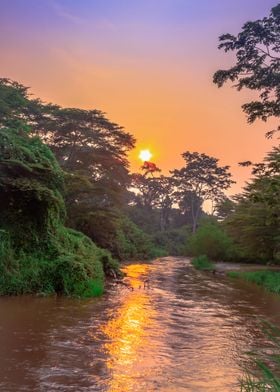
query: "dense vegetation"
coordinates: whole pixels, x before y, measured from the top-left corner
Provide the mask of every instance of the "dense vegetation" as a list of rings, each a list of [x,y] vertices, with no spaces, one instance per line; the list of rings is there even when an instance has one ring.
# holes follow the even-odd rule
[[[208,271],[214,271],[214,264],[209,260],[207,256],[203,255],[197,257],[192,260],[192,264],[197,270]]]
[[[73,225],[73,229],[69,229],[64,226],[76,213],[87,217],[88,210],[83,210],[85,204],[92,201],[92,195],[97,195],[98,203],[110,202],[108,193],[101,174],[97,174],[98,181],[93,182],[86,171],[63,170],[63,165],[44,142],[42,133],[46,128],[57,129],[56,116],[60,109],[51,105],[44,105],[38,100],[30,100],[27,89],[17,83],[2,78],[0,85],[0,108],[1,112],[0,131],[0,202],[1,206],[0,223],[0,294],[17,294],[41,292],[48,293],[63,293],[71,295],[86,296],[99,295],[103,292],[104,275],[117,269],[117,262],[113,260],[109,251],[99,248],[85,235],[74,230],[79,225]],[[135,257],[137,243],[137,257],[147,257],[152,245],[142,232],[129,221],[123,220],[117,225],[120,257]],[[73,195],[74,187],[69,188],[69,182],[84,183],[84,188],[80,187],[73,199],[69,201]],[[94,186],[102,191],[88,192]],[[124,230],[129,231],[132,239],[124,234]],[[55,141],[56,149],[59,144],[59,136]],[[52,138],[47,134],[47,139],[51,144]],[[74,208],[74,204],[81,205],[81,208]],[[84,197],[79,204],[80,193]],[[87,143],[83,146],[87,152]],[[71,207],[71,214],[66,210]],[[102,219],[106,222],[108,215]],[[119,134],[114,129],[113,134]],[[80,163],[81,156],[76,161]],[[61,132],[65,132],[64,125]],[[103,199],[99,196],[103,192]],[[64,145],[64,151],[68,150]],[[66,129],[71,126],[67,124]]]
[[[147,259],[168,254],[175,255],[206,256],[213,260],[233,260],[276,263],[280,261],[280,147],[274,147],[262,163],[242,162],[243,166],[252,166],[252,177],[241,194],[230,199],[224,195],[233,182],[228,166],[219,166],[219,160],[203,153],[186,151],[182,154],[184,166],[164,176],[154,163],[145,162],[140,173],[130,173],[127,154],[135,145],[135,139],[121,127],[109,121],[101,111],[61,107],[31,98],[28,89],[16,82],[0,78],[0,191],[1,213],[0,217],[1,293],[25,293],[42,291],[87,294],[102,290],[103,277],[118,265],[114,260]],[[235,82],[238,89],[247,88],[260,92],[260,100],[243,106],[250,122],[258,118],[279,117],[279,35],[280,5],[272,10],[269,17],[259,21],[246,23],[238,37],[227,34],[220,38],[220,49],[236,52],[236,64],[230,69],[217,71],[213,81],[221,87],[228,80]],[[212,206],[212,211],[204,212],[205,203]]]
[[[266,120],[273,117],[279,120],[280,114],[279,108],[280,98],[279,80],[280,68],[280,3],[271,10],[270,15],[259,20],[247,22],[237,36],[230,34],[225,34],[220,37],[220,48],[227,52],[233,51],[236,55],[236,62],[230,69],[217,71],[214,77],[214,81],[220,88],[227,81],[235,82],[234,86],[239,90],[246,88],[259,93],[259,99],[243,105],[243,110],[247,114],[249,123],[253,123],[257,119]],[[262,163],[254,164],[249,161],[241,163],[245,166],[252,166],[253,179],[245,187],[243,194],[221,206],[221,217],[224,221],[224,226],[236,245],[241,259],[264,262],[280,263],[280,149],[279,145],[270,152]],[[274,350],[270,350],[270,354],[259,352],[254,355],[254,360],[259,370],[258,374],[247,373],[246,377],[241,381],[241,391],[280,391],[279,366],[279,335],[279,330],[266,322],[265,329],[266,334],[274,345]],[[279,271],[259,271],[255,272],[232,272],[230,276],[239,277],[262,286],[271,292],[279,293],[280,281]],[[271,138],[275,133],[279,133],[280,126],[273,130],[267,131],[266,136]]]
[[[55,292],[85,296],[97,295],[103,292],[104,269],[115,266],[109,253],[96,247],[89,239],[82,234],[64,227],[65,213],[65,204],[62,196],[63,188],[63,173],[51,151],[36,137],[29,136],[28,128],[17,119],[9,125],[3,126],[0,131],[1,158],[0,163],[0,200],[1,206],[0,225],[1,229],[0,234],[1,241],[0,254],[0,294],[10,294],[44,292],[51,293]]]

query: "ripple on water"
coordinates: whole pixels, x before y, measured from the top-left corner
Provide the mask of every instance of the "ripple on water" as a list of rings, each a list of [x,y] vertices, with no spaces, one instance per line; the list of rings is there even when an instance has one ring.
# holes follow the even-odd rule
[[[125,266],[126,278],[134,290],[116,286],[101,298],[85,301],[71,300],[63,298],[32,298],[0,299],[0,327],[2,340],[0,358],[0,390],[5,392],[36,391],[102,391],[106,392],[199,391],[219,392],[238,391],[238,380],[242,373],[242,367],[246,361],[245,351],[266,344],[256,321],[256,315],[265,319],[271,319],[280,325],[280,319],[275,316],[275,309],[280,309],[280,300],[252,286],[195,271],[187,260],[182,259],[166,258],[150,264],[140,263]],[[143,289],[143,281],[149,277],[150,289]]]

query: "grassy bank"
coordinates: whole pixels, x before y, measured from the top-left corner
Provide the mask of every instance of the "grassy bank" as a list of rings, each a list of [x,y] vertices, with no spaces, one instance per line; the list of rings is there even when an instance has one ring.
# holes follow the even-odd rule
[[[228,275],[229,276],[233,278],[240,278],[246,280],[246,281],[254,283],[260,286],[262,286],[267,290],[274,293],[280,294],[280,271],[275,271],[263,270],[261,271],[239,272],[229,272]]]
[[[215,267],[213,263],[209,260],[207,256],[203,255],[202,255],[193,259],[191,263],[197,270],[212,271],[216,268]]]

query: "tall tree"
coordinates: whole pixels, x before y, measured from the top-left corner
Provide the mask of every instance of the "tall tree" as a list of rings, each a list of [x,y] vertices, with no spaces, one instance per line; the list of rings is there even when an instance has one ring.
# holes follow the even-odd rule
[[[221,198],[225,190],[229,188],[234,181],[231,180],[231,175],[229,171],[229,166],[218,166],[218,159],[209,156],[203,153],[193,152],[188,151],[182,154],[185,161],[185,166],[179,170],[175,170],[171,172],[173,176],[174,183],[177,188],[177,200],[179,204],[184,202],[184,199],[188,196],[190,204],[190,208],[192,219],[192,227],[194,233],[196,231],[200,212],[202,206],[205,201],[209,200],[214,203]]]
[[[259,92],[259,99],[243,105],[243,110],[247,114],[249,123],[251,123],[258,119],[265,121],[271,117],[280,118],[280,3],[276,7],[272,8],[270,15],[260,20],[252,21],[245,23],[240,33],[236,36],[229,34],[220,35],[220,42],[219,49],[223,49],[226,52],[234,52],[236,55],[236,64],[229,69],[217,71],[214,75],[214,81],[219,87],[223,86],[225,82],[230,81],[235,83],[235,87],[239,90],[246,88]],[[275,131],[280,131],[280,125],[277,129],[267,132],[267,137],[271,137]]]
[[[225,226],[240,247],[245,257],[251,259],[262,259],[265,261],[280,260],[280,161],[280,148],[275,148],[270,152],[262,163],[254,165],[252,169],[253,179],[246,186],[243,193],[237,199],[237,203],[233,212],[225,220]]]

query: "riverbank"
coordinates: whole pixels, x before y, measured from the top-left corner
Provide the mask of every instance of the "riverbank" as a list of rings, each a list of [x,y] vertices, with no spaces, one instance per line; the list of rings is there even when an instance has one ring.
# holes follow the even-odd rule
[[[221,263],[223,262],[215,263],[211,262],[206,256],[200,256],[191,260],[191,264],[198,270],[211,272],[214,274],[220,274],[225,275],[231,278],[238,279],[242,279],[245,281],[253,283],[264,288],[268,291],[273,293],[280,294],[280,266],[272,266],[268,269],[266,265],[247,264],[229,263]]]
[[[251,282],[263,287],[267,290],[273,293],[280,294],[280,271],[262,270],[260,271],[231,271],[227,273],[228,276],[235,279],[242,279],[246,281]]]

